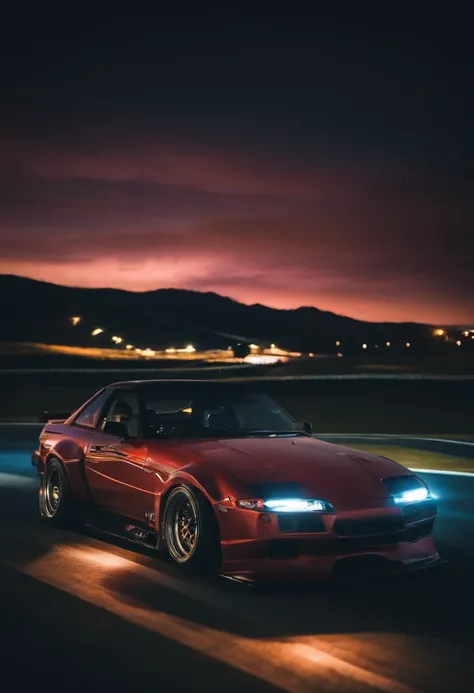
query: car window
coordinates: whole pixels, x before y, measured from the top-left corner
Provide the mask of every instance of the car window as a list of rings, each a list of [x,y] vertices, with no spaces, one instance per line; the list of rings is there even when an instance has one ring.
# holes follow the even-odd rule
[[[259,432],[272,433],[301,433],[301,428],[294,418],[285,411],[274,400],[262,393],[253,391],[247,387],[238,384],[190,383],[183,382],[144,387],[142,395],[144,402],[145,418],[144,425],[146,437],[169,437],[210,436],[226,432],[233,435],[251,435]]]
[[[99,395],[87,406],[83,410],[75,420],[73,424],[94,428],[97,426],[101,412],[106,402],[110,395],[110,392],[106,391]]]
[[[254,428],[264,429],[287,430],[292,428],[293,422],[288,421],[288,415],[274,402],[269,398],[263,397],[259,395],[250,394],[241,397],[230,403],[230,405],[241,429]]]
[[[127,428],[128,436],[134,438],[139,437],[140,433],[140,424],[139,403],[136,391],[119,390],[115,394],[111,401],[101,427],[105,427],[107,422],[117,422],[122,424]]]

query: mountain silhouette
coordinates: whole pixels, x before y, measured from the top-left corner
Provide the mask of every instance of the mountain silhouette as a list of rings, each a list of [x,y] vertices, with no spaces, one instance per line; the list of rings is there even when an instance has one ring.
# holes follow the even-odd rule
[[[310,307],[287,310],[274,309],[258,304],[246,305],[214,293],[172,289],[162,289],[146,292],[134,292],[112,289],[93,289],[62,286],[11,275],[0,275],[0,340],[79,345],[111,346],[111,335],[121,336],[125,342],[144,348],[180,347],[190,344],[202,349],[223,348],[240,342],[267,345],[274,343],[283,348],[307,352],[336,349],[336,341],[360,347],[361,341],[372,343],[419,341],[427,339],[432,333],[432,326],[413,323],[369,323]],[[91,337],[91,331],[99,326],[105,332],[95,337]],[[71,316],[78,316],[82,319],[75,328],[71,323]]]

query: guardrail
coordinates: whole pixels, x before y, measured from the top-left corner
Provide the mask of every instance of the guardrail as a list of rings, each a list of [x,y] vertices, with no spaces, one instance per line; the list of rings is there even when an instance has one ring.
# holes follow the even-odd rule
[[[246,363],[248,364],[234,364],[226,366],[200,366],[185,368],[84,368],[0,368],[0,374],[4,375],[15,374],[46,374],[51,373],[66,374],[81,373],[104,374],[110,373],[135,374],[165,373],[167,374],[189,372],[198,373],[214,371],[247,370],[258,368],[258,366]]]

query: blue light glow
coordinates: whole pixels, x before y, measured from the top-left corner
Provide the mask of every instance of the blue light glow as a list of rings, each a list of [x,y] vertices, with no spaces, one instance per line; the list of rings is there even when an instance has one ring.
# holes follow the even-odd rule
[[[265,501],[265,505],[267,508],[276,512],[321,512],[325,510],[325,504],[322,500],[306,499],[278,499]]]
[[[400,495],[395,497],[395,502],[399,504],[408,503],[419,502],[427,499],[429,494],[426,487],[421,487],[409,490],[404,492]]]

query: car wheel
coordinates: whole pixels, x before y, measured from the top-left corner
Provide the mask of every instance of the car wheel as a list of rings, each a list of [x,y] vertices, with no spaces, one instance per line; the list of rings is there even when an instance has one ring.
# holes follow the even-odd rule
[[[173,489],[167,499],[163,519],[163,538],[169,554],[173,561],[190,570],[198,572],[218,573],[221,565],[220,543],[217,522],[212,508],[199,490],[182,485]]]
[[[41,516],[48,521],[57,526],[69,526],[74,523],[76,516],[71,490],[66,472],[58,459],[52,458],[46,466],[42,479],[39,495],[39,504]]]

